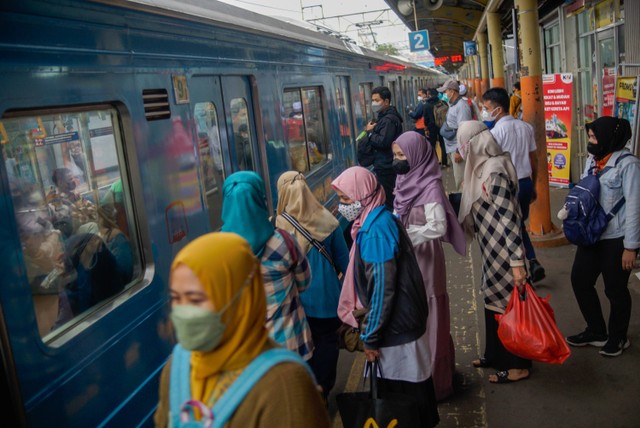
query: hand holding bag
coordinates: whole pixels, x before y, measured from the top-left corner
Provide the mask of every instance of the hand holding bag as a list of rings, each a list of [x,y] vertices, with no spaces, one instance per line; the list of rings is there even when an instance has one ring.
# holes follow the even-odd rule
[[[553,310],[548,302],[549,298],[541,299],[535,292],[529,283],[525,283],[524,292],[520,293],[518,287],[514,288],[504,315],[495,315],[499,324],[498,335],[505,348],[510,352],[523,358],[554,364],[562,364],[570,355],[570,351],[564,338],[556,324]]]
[[[352,392],[337,394],[336,399],[340,415],[345,428],[382,427],[412,428],[426,426],[433,426],[421,421],[420,402],[416,397],[397,393],[388,393],[380,395],[377,382],[377,374],[379,370],[378,361],[367,363],[366,373],[370,373],[370,392]]]

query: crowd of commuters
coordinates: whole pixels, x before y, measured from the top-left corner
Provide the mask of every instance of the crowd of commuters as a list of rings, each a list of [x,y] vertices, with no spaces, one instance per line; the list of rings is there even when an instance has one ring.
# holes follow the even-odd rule
[[[282,173],[277,182],[277,208],[274,217],[268,211],[265,184],[257,173],[243,170],[229,175],[223,185],[222,230],[194,240],[179,252],[172,264],[170,277],[171,317],[178,344],[162,373],[156,427],[179,426],[189,421],[216,421],[217,426],[329,426],[326,400],[336,381],[339,332],[355,331],[366,361],[377,362],[379,393],[404,394],[419,402],[421,427],[434,427],[439,421],[437,403],[454,393],[455,349],[450,330],[451,324],[443,242],[449,243],[458,254],[465,257],[472,239],[478,242],[482,259],[481,294],[484,302],[485,350],[472,366],[497,370],[487,379],[494,384],[512,383],[529,378],[532,362],[508,351],[499,339],[496,315],[504,313],[513,290],[522,289],[528,279],[539,280],[546,274],[536,259],[525,225],[530,203],[535,200],[536,148],[532,127],[513,116],[513,101],[503,89],[493,88],[483,95],[481,113],[455,80],[449,80],[437,90],[449,104],[446,120],[439,129],[435,125],[434,107],[438,99],[436,90],[419,90],[418,107],[410,113],[416,121],[415,130],[402,133],[402,122],[386,86],[373,89],[372,106],[378,117],[368,124],[358,144],[359,165],[346,169],[331,184],[339,200],[338,211],[348,225],[349,248],[338,219],[317,200],[300,171]],[[569,345],[599,345],[604,356],[617,356],[630,345],[627,336],[631,304],[627,283],[640,245],[640,197],[631,190],[640,183],[640,161],[624,152],[631,133],[628,121],[602,117],[589,125],[589,170],[601,171],[605,210],[623,196],[627,202],[595,246],[578,247],[572,273],[572,285],[587,326],[584,332],[567,338]],[[457,213],[445,193],[436,142],[443,141],[454,168],[455,186],[461,195]],[[595,288],[595,281],[602,273],[611,308],[607,330]],[[108,242],[118,236],[111,222],[101,221],[97,226]]]

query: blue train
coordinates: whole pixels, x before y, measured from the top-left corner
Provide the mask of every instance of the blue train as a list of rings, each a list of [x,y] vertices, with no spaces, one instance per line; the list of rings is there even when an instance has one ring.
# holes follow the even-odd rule
[[[173,257],[189,240],[220,227],[221,185],[228,173],[249,168],[261,174],[267,183],[270,206],[275,206],[275,184],[282,171],[293,169],[304,171],[316,196],[332,208],[335,203],[329,182],[355,160],[354,136],[372,114],[369,106],[371,88],[383,84],[392,89],[394,105],[409,105],[419,87],[440,85],[446,75],[369,51],[338,38],[209,0],[136,0],[132,1],[24,0],[0,4],[0,136],[3,160],[0,170],[0,273],[0,389],[9,400],[0,400],[2,426],[150,426],[157,398],[158,376],[174,342],[168,314],[167,276]]]

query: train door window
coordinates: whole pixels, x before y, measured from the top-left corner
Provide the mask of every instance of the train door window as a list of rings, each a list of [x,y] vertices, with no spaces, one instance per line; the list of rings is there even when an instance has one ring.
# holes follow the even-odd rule
[[[25,275],[32,293],[38,330],[44,341],[49,342],[73,327],[80,332],[78,325],[98,309],[113,301],[113,297],[130,287],[142,271],[140,252],[137,243],[126,174],[118,111],[109,105],[79,110],[68,109],[54,113],[12,115],[2,119],[5,164],[10,165],[8,177],[18,231],[22,246]]]
[[[359,91],[361,108],[364,115],[364,121],[363,125],[373,118],[373,114],[370,106],[372,94],[371,94],[373,87],[373,83],[363,83],[359,85]]]
[[[247,101],[243,98],[233,98],[230,102],[230,110],[232,115],[233,137],[235,148],[237,162],[239,170],[255,170],[255,166],[253,160],[255,157],[252,148],[254,144],[251,129],[249,122]]]
[[[349,77],[339,77],[339,85],[336,91],[336,96],[339,112],[340,131],[343,149],[349,145],[352,140],[353,128],[354,129],[351,109],[349,85]]]
[[[196,104],[194,108],[194,115],[197,129],[200,164],[201,181],[209,214],[209,221],[212,229],[216,230],[221,226],[222,186],[225,176],[222,152],[220,130],[218,124],[216,106],[211,102],[202,102]]]
[[[286,89],[282,97],[285,108],[285,135],[289,148],[289,152],[293,169],[303,172],[313,171],[332,158],[331,147],[326,136],[324,120],[324,110],[322,100],[322,92],[320,87]]]

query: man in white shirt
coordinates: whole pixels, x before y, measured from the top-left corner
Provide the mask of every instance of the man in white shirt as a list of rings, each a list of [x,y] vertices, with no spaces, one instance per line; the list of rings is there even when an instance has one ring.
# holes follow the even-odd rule
[[[529,262],[529,273],[533,282],[542,280],[545,276],[545,270],[536,259],[535,251],[524,223],[528,219],[530,205],[536,198],[535,188],[537,167],[536,146],[533,128],[530,124],[515,118],[509,114],[510,98],[506,90],[502,88],[492,88],[483,94],[483,106],[482,119],[490,129],[494,137],[503,150],[509,153],[517,173],[519,182],[518,197],[522,212],[523,220],[522,234],[527,258]]]

